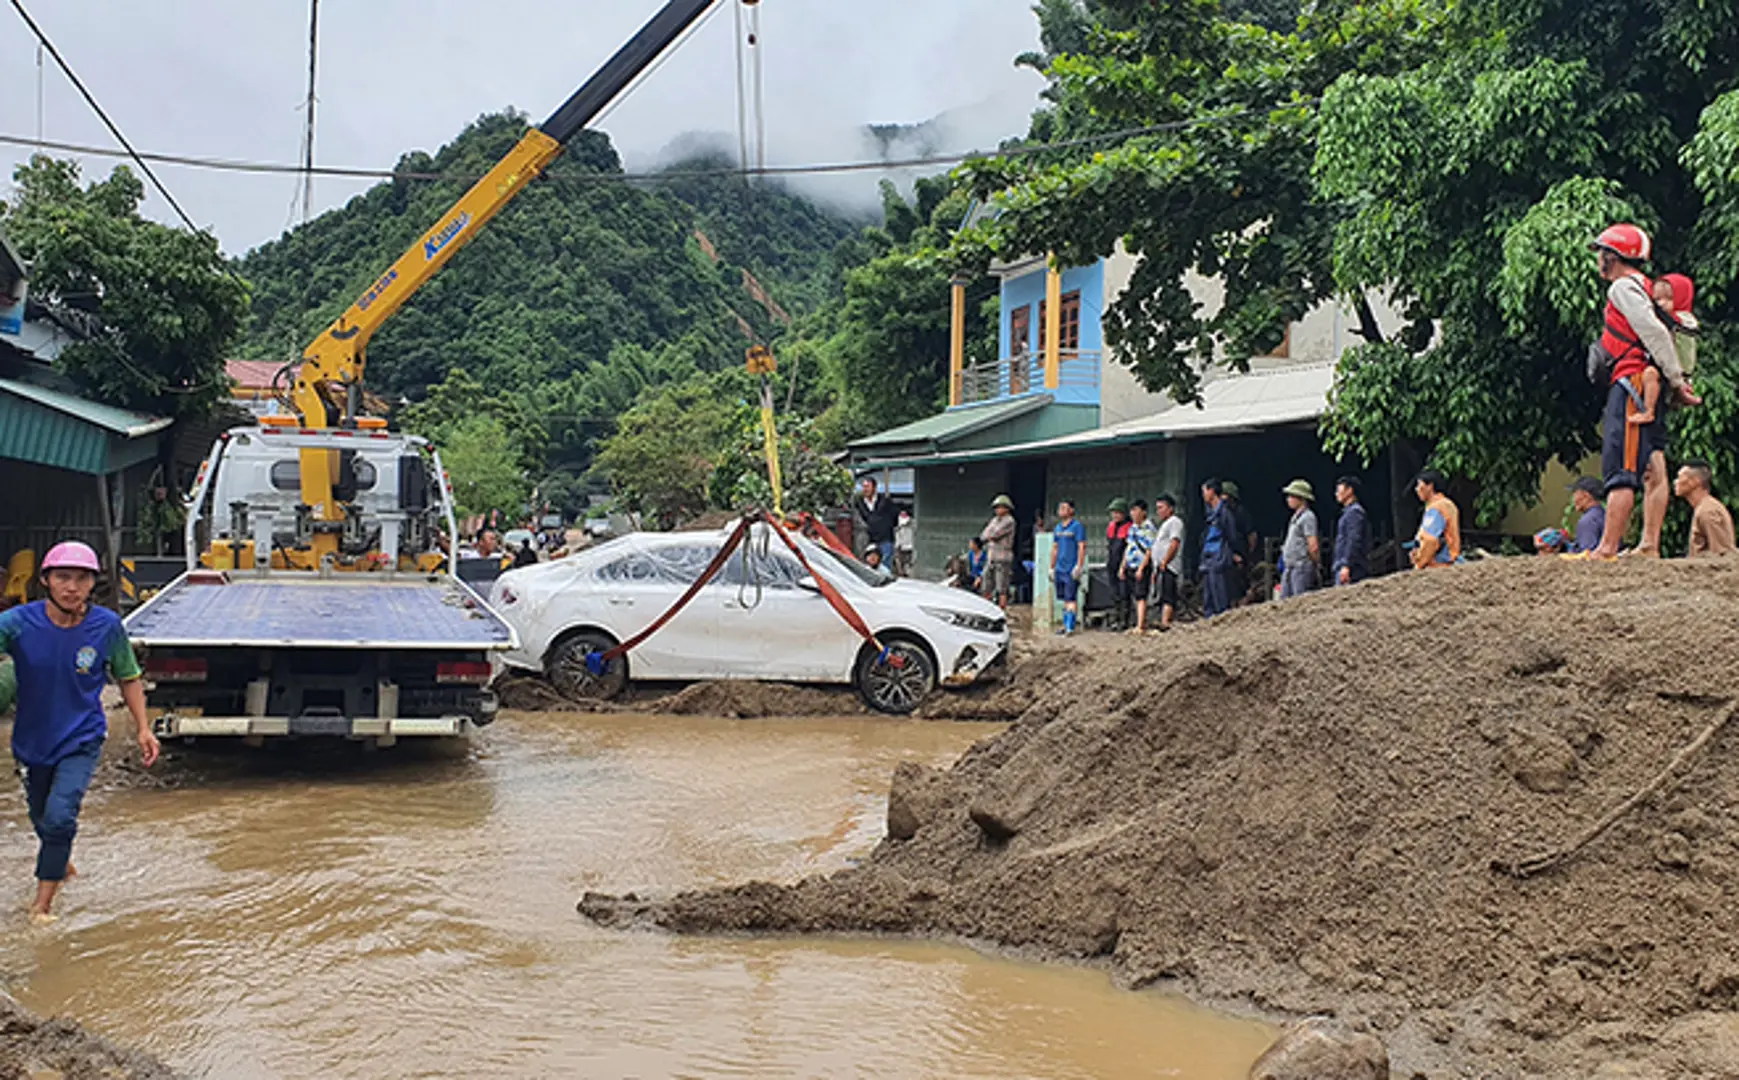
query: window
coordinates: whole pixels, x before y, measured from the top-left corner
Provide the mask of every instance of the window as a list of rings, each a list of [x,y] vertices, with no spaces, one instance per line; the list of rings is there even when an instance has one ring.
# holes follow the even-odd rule
[[[300,491],[300,476],[299,459],[288,459],[273,462],[269,474],[270,483],[275,490],[289,492]],[[372,491],[378,479],[376,467],[365,458],[359,456],[353,459],[357,491]]]
[[[751,551],[747,568],[744,563],[743,549],[739,548],[728,560],[720,575],[724,584],[731,587],[758,586],[775,589],[794,589],[807,574],[796,560],[788,555],[770,551],[764,554]]]
[[[1009,391],[1010,395],[1025,393],[1030,387],[1028,354],[1030,350],[1031,305],[1024,305],[1011,311],[1010,322]]]
[[[1060,328],[1060,350],[1064,353],[1077,353],[1080,347],[1080,294],[1078,290],[1061,295],[1062,320]],[[1041,301],[1039,307],[1039,337],[1041,352],[1047,339],[1048,302]]]

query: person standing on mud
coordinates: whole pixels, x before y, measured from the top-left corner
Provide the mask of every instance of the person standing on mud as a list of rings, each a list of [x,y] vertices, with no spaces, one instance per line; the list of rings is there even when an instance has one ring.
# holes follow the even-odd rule
[[[1160,525],[1153,549],[1153,576],[1151,594],[1160,607],[1160,619],[1157,631],[1171,630],[1180,593],[1177,569],[1185,537],[1185,527],[1182,517],[1178,514],[1174,498],[1168,494],[1162,494],[1155,500],[1155,512]]]
[[[1336,486],[1336,500],[1342,508],[1336,527],[1333,564],[1333,580],[1336,585],[1351,585],[1368,577],[1371,540],[1369,521],[1360,498],[1361,482],[1356,476],[1342,476]]]
[[[1260,542],[1250,510],[1242,503],[1240,487],[1233,480],[1223,480],[1222,485],[1224,501],[1233,524],[1232,567],[1227,576],[1228,590],[1232,606],[1239,606],[1246,602],[1250,586],[1250,575],[1260,560]]]
[[[1284,565],[1280,596],[1285,599],[1315,590],[1319,583],[1320,538],[1318,522],[1311,504],[1314,500],[1314,489],[1307,480],[1296,479],[1281,490],[1292,512],[1282,549]]]
[[[1461,552],[1458,506],[1443,492],[1447,481],[1436,469],[1425,469],[1418,474],[1415,484],[1415,493],[1425,508],[1423,517],[1415,538],[1416,544],[1412,556],[1414,569],[1451,565],[1459,561]]]
[[[101,564],[94,550],[80,542],[64,542],[51,549],[42,561],[42,579],[47,598],[0,612],[0,650],[13,656],[18,686],[17,711],[11,739],[12,754],[22,770],[29,817],[40,843],[36,865],[37,893],[29,914],[38,925],[53,922],[52,905],[65,879],[75,873],[69,861],[83,799],[100,758],[109,723],[100,696],[109,677],[120,683],[124,701],[135,724],[143,764],[149,768],[158,759],[159,747],[146,715],[141,669],[117,614],[90,602]]]
[[[1234,549],[1239,540],[1235,523],[1224,496],[1222,483],[1216,478],[1211,478],[1202,485],[1202,497],[1206,513],[1201,552],[1202,596],[1204,617],[1211,618],[1231,608],[1230,578],[1235,568]]]
[[[986,547],[985,595],[994,600],[1006,611],[1008,607],[1012,585],[1017,524],[1014,517],[1014,504],[1007,494],[997,495],[992,504],[993,515],[979,536]]]
[[[1110,517],[1106,532],[1108,576],[1111,580],[1113,596],[1113,611],[1111,629],[1121,632],[1130,626],[1133,590],[1123,571],[1131,524],[1129,517],[1129,504],[1126,499],[1119,497],[1111,500],[1107,507]]]
[[[1085,525],[1077,519],[1075,505],[1071,499],[1060,500],[1057,508],[1058,522],[1054,529],[1050,569],[1056,594],[1064,606],[1063,625],[1059,633],[1066,635],[1075,633],[1077,628],[1078,604],[1081,580],[1086,568],[1085,564],[1087,533]]]

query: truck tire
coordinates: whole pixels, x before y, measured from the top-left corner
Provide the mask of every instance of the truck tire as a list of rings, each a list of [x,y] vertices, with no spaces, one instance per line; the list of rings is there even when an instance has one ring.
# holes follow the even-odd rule
[[[884,643],[887,653],[886,663],[873,647],[865,648],[859,658],[854,680],[861,699],[872,710],[888,714],[903,715],[911,713],[929,696],[937,682],[936,665],[927,648],[917,640],[903,636],[886,639]]]
[[[599,631],[583,631],[563,637],[550,651],[545,661],[545,673],[557,690],[566,697],[581,702],[612,700],[621,693],[628,681],[628,666],[625,656],[610,661],[602,674],[594,674],[588,666],[587,658],[590,654],[606,652],[617,644],[611,637]]]

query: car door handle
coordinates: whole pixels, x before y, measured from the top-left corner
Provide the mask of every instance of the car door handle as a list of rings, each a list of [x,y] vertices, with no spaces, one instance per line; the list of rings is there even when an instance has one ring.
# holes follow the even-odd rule
[[[614,597],[610,597],[607,602],[614,606],[634,606],[635,602],[632,598]]]

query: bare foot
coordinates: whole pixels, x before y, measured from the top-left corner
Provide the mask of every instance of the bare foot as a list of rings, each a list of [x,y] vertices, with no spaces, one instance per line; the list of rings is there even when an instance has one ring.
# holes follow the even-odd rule
[[[1639,545],[1620,554],[1625,557],[1649,558],[1660,559],[1660,553],[1657,547],[1646,545]]]
[[[31,909],[29,916],[30,920],[33,925],[40,927],[45,927],[51,925],[57,921],[59,917],[50,912]]]

